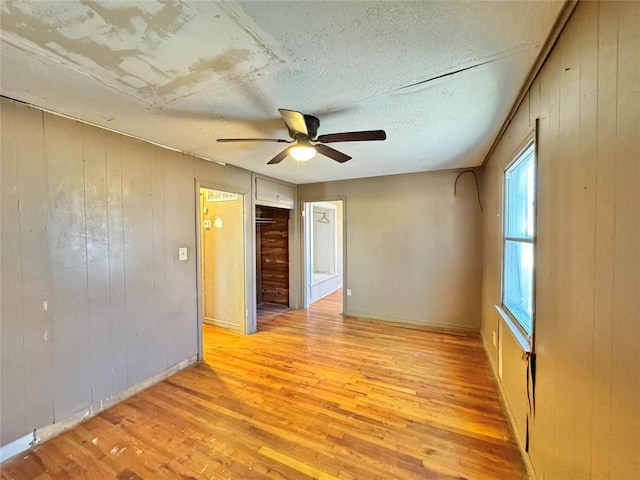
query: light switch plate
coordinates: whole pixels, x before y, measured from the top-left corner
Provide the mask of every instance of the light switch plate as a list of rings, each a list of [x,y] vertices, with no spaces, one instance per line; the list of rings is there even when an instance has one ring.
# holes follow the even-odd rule
[[[179,260],[182,261],[186,261],[188,257],[187,252],[187,247],[180,247],[179,250]]]

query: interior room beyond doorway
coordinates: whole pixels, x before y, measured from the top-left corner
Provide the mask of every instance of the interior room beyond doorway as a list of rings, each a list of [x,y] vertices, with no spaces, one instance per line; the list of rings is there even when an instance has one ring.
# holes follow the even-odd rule
[[[343,201],[336,201],[313,202],[305,204],[306,219],[305,238],[307,298],[307,306],[320,299],[337,291],[341,291],[343,284]]]
[[[245,327],[245,264],[244,241],[244,195],[207,188],[200,188],[199,202],[200,210],[200,233],[201,293],[203,317],[203,323],[242,332]]]

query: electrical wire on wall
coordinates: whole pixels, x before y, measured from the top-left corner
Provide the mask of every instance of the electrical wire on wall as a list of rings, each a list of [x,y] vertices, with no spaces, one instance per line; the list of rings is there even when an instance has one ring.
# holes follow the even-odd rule
[[[454,196],[458,195],[457,194],[457,184],[458,180],[462,175],[466,173],[472,173],[475,180],[478,201],[481,211],[484,212],[484,211],[481,200],[479,188],[479,185],[476,173],[474,170],[465,170],[461,172],[457,175],[457,176],[454,183]]]

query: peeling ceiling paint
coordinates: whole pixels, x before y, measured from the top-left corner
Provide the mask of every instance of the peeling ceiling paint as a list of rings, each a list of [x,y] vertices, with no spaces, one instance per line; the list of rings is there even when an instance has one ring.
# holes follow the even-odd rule
[[[480,165],[561,9],[563,1],[531,2],[343,2],[89,1],[2,1],[0,13],[1,94],[209,159],[236,165],[298,184],[302,183]],[[385,128],[389,139],[385,142],[335,144],[354,159],[342,165],[320,156],[302,164],[288,158],[279,165],[269,166],[265,163],[283,147],[276,144],[218,144],[216,137],[288,137],[276,109],[285,107],[320,117],[320,133]]]
[[[2,26],[3,42],[45,57],[62,66],[70,66],[137,98],[151,104],[162,104],[180,97],[186,96],[205,88],[213,88],[222,81],[243,81],[257,74],[277,58],[233,22],[225,21],[226,15],[222,8],[210,9],[206,16],[182,3],[136,2],[80,2],[2,2]],[[215,37],[236,38],[234,43],[211,42],[211,32],[215,32]]]

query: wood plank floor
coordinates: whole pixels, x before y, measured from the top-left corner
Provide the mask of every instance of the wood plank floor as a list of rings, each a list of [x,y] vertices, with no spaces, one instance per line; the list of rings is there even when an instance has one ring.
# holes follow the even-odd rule
[[[205,326],[205,362],[190,368],[104,412],[60,436],[1,465],[2,479],[81,479],[102,478],[133,479],[450,479],[525,479],[522,461],[508,429],[478,338],[342,316],[339,292],[317,302],[308,310],[290,311],[261,319],[259,334],[244,336],[213,327]]]
[[[289,309],[289,307],[283,305],[273,304],[264,302],[257,305],[257,316],[259,322],[264,319],[283,313]]]

